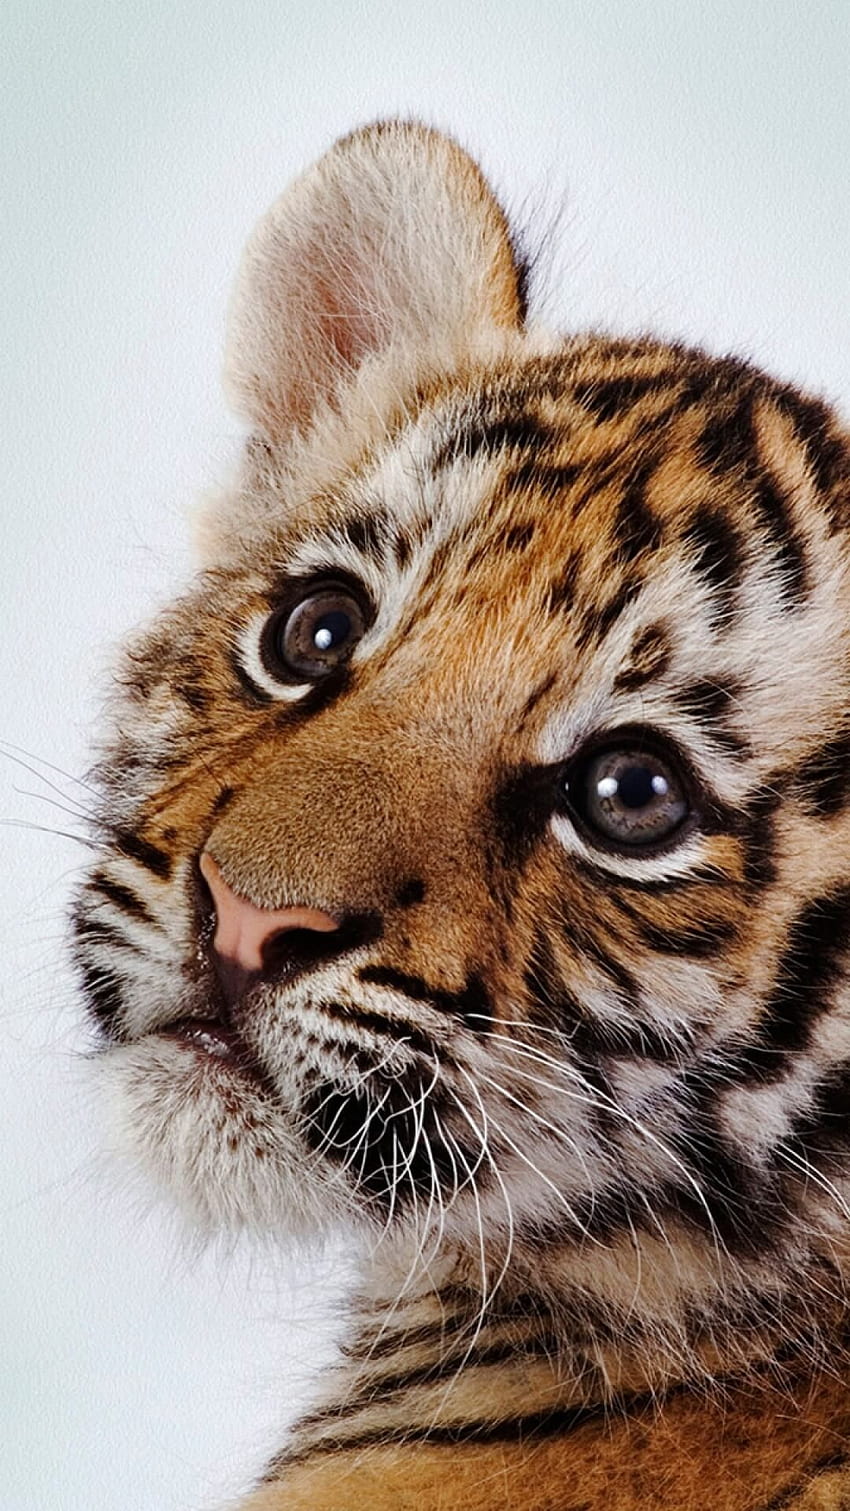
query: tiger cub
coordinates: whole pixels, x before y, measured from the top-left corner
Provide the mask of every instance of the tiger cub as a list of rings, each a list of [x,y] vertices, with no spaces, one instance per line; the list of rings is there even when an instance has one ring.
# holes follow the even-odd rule
[[[553,337],[526,326],[525,275],[504,216],[477,168],[452,140],[415,124],[390,121],[344,138],[274,204],[247,246],[231,310],[226,386],[250,429],[238,477],[201,520],[202,567],[194,584],[127,649],[100,767],[101,847],[75,907],[75,949],[122,1133],[144,1166],[204,1225],[351,1235],[363,1267],[340,1358],[243,1507],[248,1511],[442,1511],[832,1507],[850,1504],[844,1329],[850,1244],[850,441],[829,407],[747,364],[647,338]]]

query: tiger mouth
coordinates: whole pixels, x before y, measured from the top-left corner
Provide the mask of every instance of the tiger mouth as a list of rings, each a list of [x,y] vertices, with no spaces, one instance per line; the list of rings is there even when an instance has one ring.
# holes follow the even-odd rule
[[[239,1034],[220,1019],[213,1017],[185,1017],[156,1030],[156,1035],[194,1054],[200,1065],[213,1069],[218,1065],[233,1077],[248,1083],[273,1097],[275,1093],[267,1073]]]
[[[185,1017],[158,1031],[160,1036],[179,1041],[196,1049],[200,1053],[242,1067],[248,1057],[247,1047],[236,1032],[228,1027],[218,1018],[195,1018]]]

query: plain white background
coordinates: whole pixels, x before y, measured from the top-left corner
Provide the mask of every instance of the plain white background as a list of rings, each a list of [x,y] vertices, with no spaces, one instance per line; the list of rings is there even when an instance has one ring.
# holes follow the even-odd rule
[[[846,0],[745,0],[500,3],[188,0],[11,0],[2,23],[3,274],[0,709],[0,1034],[2,1375],[0,1511],[211,1511],[247,1482],[297,1406],[338,1314],[339,1264],[218,1249],[200,1255],[170,1215],[104,1154],[104,1135],[84,1056],[88,1043],[63,950],[64,909],[83,850],[53,830],[81,833],[82,779],[114,643],[189,572],[185,516],[196,494],[221,476],[238,437],[218,393],[224,304],[240,247],[253,221],[289,178],[342,132],[379,114],[414,114],[453,130],[481,159],[507,204],[549,241],[543,268],[547,311],[562,327],[650,328],[746,355],[845,404],[850,400],[850,196],[847,185],[850,15]],[[13,762],[15,745],[56,789]]]

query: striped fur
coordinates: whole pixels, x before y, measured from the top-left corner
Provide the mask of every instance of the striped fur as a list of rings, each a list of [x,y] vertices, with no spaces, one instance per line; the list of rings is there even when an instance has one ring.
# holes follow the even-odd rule
[[[553,338],[526,326],[524,279],[503,217],[474,166],[450,141],[417,127],[390,123],[348,137],[281,198],[251,241],[233,303],[228,388],[252,428],[238,478],[202,519],[199,578],[128,650],[100,765],[102,850],[75,907],[75,948],[121,1130],[139,1159],[203,1223],[317,1235],[344,1228],[362,1248],[362,1278],[341,1357],[245,1509],[450,1508],[838,1508],[850,1493],[841,1462],[849,1419],[843,1341],[850,1191],[850,443],[829,407],[743,362],[647,339]],[[308,905],[341,921],[329,953],[297,940],[297,970],[261,976],[224,1010],[213,964],[210,907],[197,863],[208,850],[234,890],[260,908]],[[610,750],[652,752],[679,791],[686,816],[655,844],[606,841],[586,801],[592,761]],[[345,664],[312,681],[285,674],[267,647],[300,592],[329,580],[359,595],[365,630]]]

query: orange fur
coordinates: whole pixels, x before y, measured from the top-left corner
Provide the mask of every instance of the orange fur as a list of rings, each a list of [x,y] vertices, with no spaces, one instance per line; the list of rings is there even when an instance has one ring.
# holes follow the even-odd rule
[[[504,1442],[451,1448],[423,1445],[376,1448],[293,1464],[280,1481],[261,1488],[243,1503],[243,1511],[458,1511],[495,1511],[514,1506],[534,1511],[702,1511],[771,1511],[779,1506],[797,1511],[841,1511],[850,1495],[850,1468],[820,1468],[850,1450],[850,1393],[843,1382],[822,1378],[799,1381],[780,1395],[756,1381],[722,1392],[713,1402],[684,1393],[672,1395],[658,1410],[646,1406],[635,1415],[587,1424],[570,1433],[521,1444]]]

